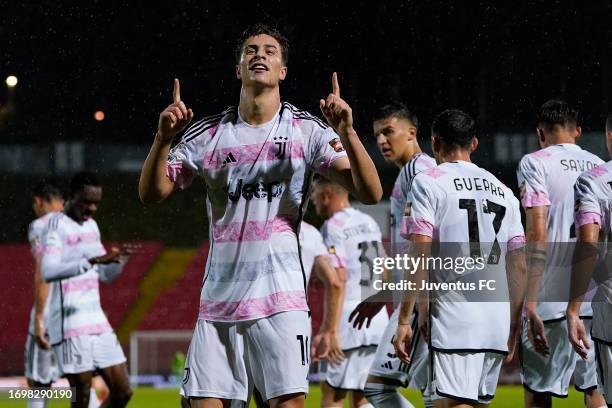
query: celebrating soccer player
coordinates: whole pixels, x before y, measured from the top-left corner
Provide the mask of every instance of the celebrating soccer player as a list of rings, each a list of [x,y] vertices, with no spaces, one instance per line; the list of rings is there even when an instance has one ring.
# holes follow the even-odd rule
[[[609,245],[612,231],[612,160],[584,173],[578,178],[574,187],[575,199],[575,219],[578,243],[575,251],[572,281],[572,297],[566,311],[569,339],[576,353],[584,360],[590,359],[594,348],[597,367],[598,391],[604,395],[608,406],[612,406],[612,326],[608,320],[612,314],[612,270],[607,246],[603,247],[596,279],[598,285],[592,304],[593,315],[591,328],[588,320],[581,319],[580,314],[583,298],[595,269],[600,251],[596,246],[598,242]],[[606,120],[606,135],[608,151],[612,157],[612,114]]]
[[[110,390],[103,406],[124,407],[130,399],[132,392],[130,388],[125,356],[100,304],[99,281],[110,282],[120,274],[129,254],[133,252],[133,247],[126,245],[107,252],[101,243],[99,227],[93,217],[102,199],[102,187],[96,176],[89,172],[80,172],[73,177],[70,184],[69,200],[63,212],[54,212],[49,218],[43,238],[43,252],[41,268],[45,280],[54,282],[49,303],[49,336],[60,371],[76,389],[76,399],[72,404],[73,408],[85,408],[89,405],[91,382],[94,371],[99,371]]]
[[[406,199],[415,175],[422,171],[436,166],[435,160],[421,151],[417,138],[418,120],[415,114],[401,103],[392,103],[381,108],[375,118],[373,125],[378,147],[385,158],[398,166],[400,171],[393,188],[390,200],[391,232],[391,244],[393,254],[405,253],[407,241],[399,233],[405,229],[405,221]],[[408,408],[413,406],[397,391],[397,386],[412,386],[423,392],[426,406],[430,406],[429,396],[425,394],[427,383],[427,364],[428,360],[427,345],[418,332],[411,351],[411,364],[405,364],[397,358],[392,341],[396,331],[400,299],[394,299],[395,309],[379,343],[369,374],[365,389],[366,398],[376,408]],[[361,326],[366,319],[370,319],[386,304],[382,301],[377,301],[375,294],[359,305],[351,315],[355,325]],[[403,279],[403,271],[393,271],[392,278],[396,281]],[[412,325],[415,330],[417,321],[413,315]]]
[[[419,293],[419,331],[428,339],[430,346],[431,375],[429,386],[434,407],[473,406],[490,402],[494,396],[503,358],[513,350],[512,340],[519,317],[525,266],[522,248],[525,242],[518,201],[510,190],[489,172],[473,164],[470,157],[478,144],[474,129],[474,120],[464,112],[457,110],[446,110],[437,116],[432,125],[432,149],[439,165],[416,175],[407,198],[405,235],[423,257],[434,257],[431,242],[435,241],[440,254],[462,254],[476,262],[485,260],[486,268],[478,275],[475,269],[466,275],[456,274],[452,267],[446,272],[439,267],[431,269],[432,281],[439,281],[445,277],[454,283],[463,279],[468,283],[472,275],[494,280],[499,290],[493,299],[481,292],[470,297],[463,291],[452,290],[428,293],[420,286],[427,283],[426,271],[422,263],[415,272]],[[394,344],[398,356],[405,364],[410,362],[410,341],[414,335],[410,322],[418,291],[406,291],[402,302]],[[506,264],[511,273],[506,276]]]
[[[202,177],[206,186],[210,245],[200,303],[199,316],[187,357],[181,393],[191,398],[192,406],[215,407],[229,399],[247,400],[247,366],[257,388],[272,407],[302,407],[308,388],[307,379],[311,331],[305,292],[306,278],[299,254],[298,229],[308,198],[311,176],[317,171],[342,185],[362,202],[373,204],[381,200],[382,190],[376,170],[354,129],[351,107],[341,98],[337,75],[332,75],[332,93],[320,101],[320,108],[331,127],[312,115],[280,100],[280,82],[286,77],[289,43],[279,31],[257,24],[245,31],[238,44],[236,52],[236,76],[242,83],[239,105],[197,121],[187,127],[194,115],[181,98],[178,79],[174,84],[173,102],[161,113],[154,141],[141,173],[139,192],[143,202],[159,202],[169,196],[177,185],[185,189],[196,175]],[[175,134],[187,128],[175,147],[169,150]]]
[[[313,193],[313,200],[317,214],[326,219],[321,229],[321,234],[330,254],[330,258],[341,280],[345,285],[345,295],[340,326],[340,339],[342,348],[346,357],[340,364],[328,367],[325,381],[322,385],[323,395],[322,407],[342,407],[347,392],[352,391],[353,408],[369,406],[363,391],[380,337],[388,321],[387,309],[381,310],[372,318],[371,325],[361,330],[354,327],[349,321],[349,316],[362,299],[362,289],[367,292],[371,288],[373,277],[372,259],[385,255],[380,229],[372,217],[350,206],[348,192],[341,186],[323,178],[318,178]]]
[[[525,407],[552,407],[551,397],[567,397],[570,380],[574,372],[575,388],[585,393],[588,408],[598,408],[604,403],[597,391],[596,367],[593,353],[585,360],[578,360],[568,340],[567,325],[564,321],[567,304],[571,271],[572,251],[568,251],[568,242],[575,241],[573,185],[581,173],[603,163],[601,159],[576,145],[576,141],[581,133],[577,111],[566,102],[559,100],[548,100],[540,109],[537,120],[537,133],[542,149],[524,156],[520,161],[517,172],[522,204],[525,209],[528,246],[529,283],[526,304],[526,318],[522,332],[522,356],[521,363],[522,379],[525,390]],[[590,319],[592,315],[590,304],[585,302],[580,313],[581,317]]]

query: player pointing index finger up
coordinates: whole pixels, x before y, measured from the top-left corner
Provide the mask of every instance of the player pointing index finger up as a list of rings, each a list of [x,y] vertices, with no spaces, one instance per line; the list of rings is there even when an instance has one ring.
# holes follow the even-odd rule
[[[167,198],[176,185],[185,189],[197,175],[206,183],[211,250],[207,259],[206,281],[202,288],[198,320],[187,359],[181,393],[190,398],[194,407],[204,398],[218,399],[220,403],[233,399],[246,401],[248,392],[246,366],[247,361],[251,368],[254,385],[272,406],[281,401],[297,407],[303,406],[308,387],[307,376],[310,360],[311,330],[306,301],[304,269],[299,255],[298,230],[307,203],[312,175],[319,173],[340,184],[362,202],[373,204],[381,200],[382,190],[375,167],[353,127],[351,109],[340,97],[337,76],[333,76],[332,93],[321,107],[331,127],[318,118],[280,99],[280,83],[287,75],[289,43],[279,31],[262,25],[255,25],[244,32],[237,44],[235,73],[241,84],[239,104],[220,113],[202,118],[187,126],[193,115],[183,104],[176,81],[173,103],[161,113],[157,133],[141,174],[139,191],[142,202],[157,202]],[[176,145],[170,150],[171,139],[184,127],[184,132]]]

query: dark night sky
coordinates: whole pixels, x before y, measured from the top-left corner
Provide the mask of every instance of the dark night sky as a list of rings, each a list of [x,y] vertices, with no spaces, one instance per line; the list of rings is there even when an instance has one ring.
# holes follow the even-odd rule
[[[170,102],[173,76],[181,79],[183,100],[199,115],[213,114],[238,101],[239,82],[234,78],[233,50],[236,36],[249,24],[261,21],[276,25],[287,34],[292,43],[288,77],[281,89],[283,98],[318,115],[318,99],[329,92],[331,71],[338,70],[344,98],[353,106],[359,131],[368,137],[373,109],[391,99],[402,100],[415,110],[427,128],[434,114],[448,107],[460,107],[478,117],[481,133],[532,130],[535,108],[552,96],[563,96],[580,106],[586,130],[601,129],[610,103],[610,73],[612,65],[612,10],[609,0],[489,2],[443,0],[434,2],[417,1],[314,5],[307,2],[269,2],[191,1],[152,6],[143,1],[114,6],[104,0],[76,6],[61,1],[47,6],[4,1],[0,18],[0,76],[16,74],[20,81],[14,95],[16,111],[7,125],[0,129],[0,143],[48,143],[55,140],[84,139],[90,142],[111,142],[150,143],[159,112]],[[103,109],[107,119],[101,123],[93,121],[93,111]],[[0,104],[7,102],[6,90],[2,82]]]

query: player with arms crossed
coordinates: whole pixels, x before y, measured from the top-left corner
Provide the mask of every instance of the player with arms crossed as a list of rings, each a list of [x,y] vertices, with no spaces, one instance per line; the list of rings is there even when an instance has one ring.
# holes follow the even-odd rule
[[[417,138],[418,119],[403,103],[392,103],[381,108],[374,119],[373,127],[378,146],[385,159],[394,163],[400,168],[390,199],[391,237],[392,256],[405,253],[407,242],[400,234],[405,228],[406,199],[415,175],[436,166],[435,160],[421,151]],[[428,353],[426,341],[417,333],[410,352],[412,362],[405,364],[397,358],[392,341],[396,331],[400,299],[394,299],[395,310],[383,334],[370,370],[365,389],[366,398],[376,408],[408,408],[413,406],[397,391],[397,387],[411,385],[424,393],[427,385],[427,373]],[[360,304],[350,316],[356,326],[361,327],[365,321],[369,321],[386,304],[375,295]],[[403,278],[403,271],[396,271],[392,276],[395,282]],[[426,407],[431,405],[428,395],[424,395]],[[413,331],[418,323],[413,316]]]
[[[419,291],[419,329],[429,342],[431,356],[430,393],[435,407],[471,407],[489,403],[493,399],[504,355],[512,355],[514,334],[518,326],[525,269],[523,249],[525,240],[520,218],[519,203],[511,191],[489,172],[473,164],[470,157],[479,143],[474,134],[475,123],[470,116],[460,110],[446,110],[437,116],[432,125],[432,149],[439,165],[416,175],[408,196],[407,225],[406,237],[410,238],[414,249],[426,258],[432,255],[431,247],[434,240],[443,252],[447,248],[457,254],[458,242],[465,249],[465,257],[485,259],[486,267],[480,275],[496,281],[497,293],[489,302],[483,301],[484,293],[478,293],[471,299],[455,291],[440,292],[439,297],[427,301],[427,291]],[[394,345],[399,358],[407,364],[410,360],[408,348],[414,334],[409,321],[418,295],[416,290],[407,290],[402,301]],[[416,271],[417,289],[427,278],[427,272],[422,264]],[[471,276],[455,275],[455,269],[450,269],[451,276],[467,279]],[[489,253],[483,246],[491,242]]]
[[[564,322],[570,283],[572,255],[567,243],[575,239],[573,185],[581,173],[604,162],[598,157],[580,148],[576,143],[581,133],[577,111],[566,102],[559,100],[549,100],[540,107],[537,122],[537,133],[542,149],[524,156],[519,163],[517,173],[522,205],[525,209],[528,250],[529,283],[526,303],[526,318],[522,332],[521,347],[521,362],[522,378],[525,391],[525,407],[552,407],[552,396],[563,398],[567,396],[569,383],[573,372],[575,387],[580,391],[584,392],[588,408],[597,408],[603,404],[603,398],[597,393],[596,367],[593,352],[586,361],[578,360],[568,340],[567,326]],[[580,313],[581,317],[590,319],[592,315],[590,304],[585,302]]]
[[[583,173],[577,180],[574,189],[576,206],[575,219],[578,235],[578,241],[574,257],[572,277],[572,296],[566,311],[569,339],[574,349],[583,360],[587,360],[593,348],[595,352],[599,390],[605,397],[608,407],[612,407],[612,326],[609,321],[612,311],[612,279],[608,247],[612,233],[612,160]],[[583,298],[595,269],[599,252],[596,246],[598,242],[603,242],[604,248],[599,273],[595,272],[598,285],[592,304],[593,316],[591,328],[588,320],[580,319],[580,311]],[[606,120],[606,134],[608,151],[612,157],[612,114]]]
[[[360,302],[364,293],[372,292],[373,258],[385,256],[380,229],[372,217],[350,206],[348,192],[341,186],[321,177],[316,180],[312,196],[317,214],[326,220],[321,229],[321,233],[329,252],[331,261],[345,287],[345,294],[340,325],[340,339],[345,358],[340,364],[327,367],[326,380],[322,384],[323,400],[321,406],[326,408],[333,407],[342,407],[347,392],[352,392],[352,407],[371,407],[363,392],[367,378],[381,334],[388,321],[387,309],[381,310],[372,318],[370,326],[361,330],[353,327],[349,320],[349,315]]]
[[[319,104],[331,128],[308,113],[280,100],[280,83],[287,75],[288,41],[279,32],[258,24],[245,31],[238,44],[236,55],[236,76],[242,83],[239,105],[193,123],[171,151],[170,146],[175,135],[186,127],[194,116],[179,96],[179,80],[175,80],[173,103],[161,113],[157,133],[141,174],[139,192],[143,203],[160,202],[170,195],[176,186],[186,188],[195,175],[202,177],[206,186],[211,249],[207,261],[198,319],[188,354],[181,393],[191,398],[193,406],[218,407],[233,399],[247,401],[247,366],[257,388],[272,407],[302,407],[308,388],[307,379],[311,332],[305,290],[305,275],[299,252],[298,229],[308,199],[310,179],[315,172],[323,173],[341,184],[363,202],[372,204],[380,201],[382,190],[375,167],[354,129],[351,109],[341,97],[336,74],[332,78],[332,93]]]
[[[73,408],[85,408],[89,405],[91,382],[94,371],[99,371],[110,391],[102,406],[109,407],[125,407],[132,395],[129,383],[125,356],[100,304],[99,281],[110,282],[120,274],[129,254],[133,252],[133,246],[126,245],[107,253],[100,240],[100,232],[93,216],[102,200],[102,187],[96,176],[89,172],[80,172],[71,179],[69,200],[63,212],[54,212],[49,218],[43,238],[44,245],[41,268],[45,280],[54,282],[50,300],[49,335],[61,373],[66,376],[71,386],[76,388],[76,399],[72,404]]]
[[[40,262],[43,248],[42,241],[43,232],[50,215],[54,212],[62,211],[64,206],[64,200],[62,191],[55,183],[44,180],[35,185],[33,192],[33,201],[32,206],[37,218],[29,224],[28,239],[35,262],[34,277],[34,305],[31,312],[25,351],[25,374],[29,387],[48,387],[58,378],[59,372],[48,339],[47,331],[49,310],[47,306],[49,294],[50,285],[44,281],[40,269]],[[29,408],[46,408],[47,402],[42,400],[32,400],[27,402]]]

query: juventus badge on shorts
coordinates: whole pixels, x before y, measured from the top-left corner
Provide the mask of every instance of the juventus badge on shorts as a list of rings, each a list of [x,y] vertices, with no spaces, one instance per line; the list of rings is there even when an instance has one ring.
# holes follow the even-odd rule
[[[190,369],[187,367],[185,367],[184,370],[184,375],[182,381],[182,382],[184,385],[188,382],[190,374]]]
[[[274,144],[278,146],[278,150],[275,154],[275,157],[279,159],[283,159],[286,153],[286,148],[288,137],[278,136],[276,136],[272,139],[274,140]]]

